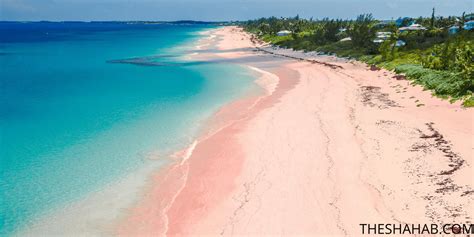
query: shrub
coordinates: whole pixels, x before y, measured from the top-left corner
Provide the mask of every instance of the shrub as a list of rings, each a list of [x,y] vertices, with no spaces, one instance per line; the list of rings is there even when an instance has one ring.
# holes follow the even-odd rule
[[[464,78],[466,80],[470,81],[471,85],[473,84],[474,76],[474,49],[472,45],[473,44],[466,43],[461,45],[455,49],[455,62],[453,66],[454,70],[460,71]]]
[[[474,96],[471,96],[463,102],[463,106],[468,107],[474,107]]]
[[[382,57],[381,56],[382,61],[387,61],[392,60],[398,57],[398,49],[395,44],[396,44],[397,37],[394,35],[392,35],[389,40],[384,41],[380,46],[379,49],[378,49]]]
[[[428,89],[433,90],[435,95],[447,97],[451,96],[456,99],[460,99],[465,96],[472,95],[472,91],[467,86],[460,73],[451,72],[447,71],[438,71],[430,69],[424,68],[419,65],[406,64],[395,67],[395,72],[399,73],[403,73],[409,78],[414,79],[414,82],[423,86]]]

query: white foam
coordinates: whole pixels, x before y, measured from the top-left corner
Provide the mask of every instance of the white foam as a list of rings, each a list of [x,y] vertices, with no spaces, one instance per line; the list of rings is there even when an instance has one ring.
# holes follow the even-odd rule
[[[261,74],[261,76],[254,82],[256,83],[261,87],[266,90],[267,94],[271,95],[275,91],[279,81],[279,77],[274,74],[264,70],[252,66],[247,67]]]
[[[197,141],[196,139],[190,146],[186,149],[181,161],[181,165],[185,164],[183,163],[185,162],[191,157],[194,150],[198,142]]]

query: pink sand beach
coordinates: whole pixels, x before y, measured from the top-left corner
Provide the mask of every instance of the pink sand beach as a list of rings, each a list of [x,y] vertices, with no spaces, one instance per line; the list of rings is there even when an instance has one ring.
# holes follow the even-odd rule
[[[209,32],[192,56],[194,60],[230,62],[247,66],[260,76],[256,83],[263,88],[261,95],[253,95],[222,108],[210,121],[205,133],[189,148],[176,154],[177,160],[155,176],[139,202],[129,209],[114,229],[115,235],[124,236],[250,235],[309,236],[361,235],[360,223],[466,223],[474,212],[474,138],[474,111],[435,97],[420,87],[411,85],[409,80],[397,80],[392,72],[384,70],[371,70],[366,65],[353,61],[276,48],[263,44],[237,27],[223,27]],[[205,50],[214,47],[219,50]]]

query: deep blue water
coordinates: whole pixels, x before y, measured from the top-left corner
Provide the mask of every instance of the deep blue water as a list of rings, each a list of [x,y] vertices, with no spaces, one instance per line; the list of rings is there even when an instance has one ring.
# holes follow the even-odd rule
[[[145,154],[156,152],[163,155],[182,148],[193,141],[202,122],[222,105],[243,95],[253,88],[251,73],[236,65],[218,64],[184,63],[178,58],[186,52],[186,47],[200,37],[198,32],[214,27],[203,25],[157,25],[110,23],[12,23],[2,22],[0,26],[0,236],[11,234],[51,209],[60,208],[70,202],[100,189],[117,178],[130,173],[149,162]]]

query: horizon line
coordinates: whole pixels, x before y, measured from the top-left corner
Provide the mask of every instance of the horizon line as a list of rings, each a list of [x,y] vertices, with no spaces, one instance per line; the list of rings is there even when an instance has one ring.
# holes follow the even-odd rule
[[[4,20],[0,19],[0,23],[9,22],[36,23],[45,22],[57,23],[66,22],[96,23],[107,22],[115,22],[119,23],[128,22],[138,22],[145,23],[143,22],[156,23],[175,23],[179,22],[210,23],[212,24],[215,23],[245,22],[246,21],[257,20],[261,18],[266,18],[275,17],[281,19],[285,19],[294,17],[296,16],[263,16],[257,18],[241,20],[191,20],[187,19],[179,20]],[[300,19],[319,21],[328,18],[328,19],[347,20],[352,20],[356,19],[358,15],[365,14],[374,14],[372,13],[362,13],[350,18],[339,18],[323,17],[319,18],[309,17],[300,17]],[[421,17],[425,18],[430,16],[421,16],[402,16],[386,18],[374,18],[375,20],[379,20],[383,21],[388,20],[393,20],[406,17],[414,19]],[[436,15],[436,17],[441,17],[445,18],[450,17],[460,17],[463,13],[467,15],[474,14],[474,12],[463,11],[460,15]],[[299,14],[295,15],[298,16]]]

